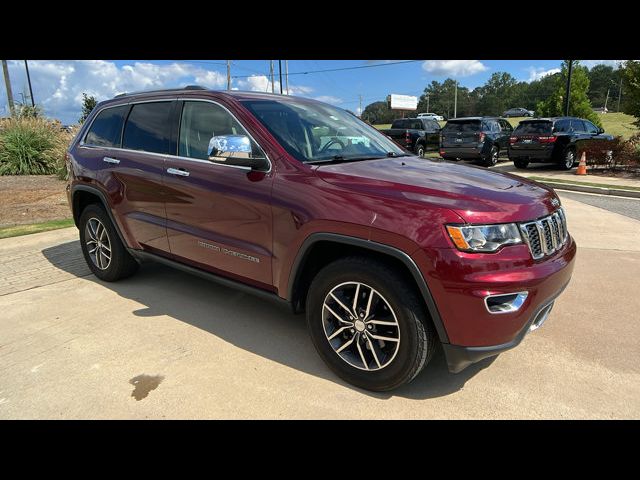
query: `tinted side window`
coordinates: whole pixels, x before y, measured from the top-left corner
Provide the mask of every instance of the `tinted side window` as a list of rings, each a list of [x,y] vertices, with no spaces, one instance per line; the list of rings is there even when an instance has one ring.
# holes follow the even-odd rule
[[[171,151],[170,130],[171,128],[170,119],[174,102],[158,102],[154,103],[142,103],[133,105],[132,109],[126,122],[123,137],[123,148],[165,154],[176,153]]]
[[[570,124],[568,120],[560,120],[555,123],[554,127],[554,131],[557,132],[568,132],[569,130]]]
[[[578,132],[585,132],[585,129],[584,124],[582,120],[572,119],[571,124],[573,131]]]
[[[500,123],[503,131],[509,133],[513,131],[513,128],[509,122],[505,120],[500,120]]]
[[[586,132],[592,134],[598,134],[598,129],[594,124],[589,121],[585,121],[583,122],[586,127]]]
[[[128,105],[124,105],[118,107],[108,108],[98,113],[89,130],[85,138],[84,143],[92,145],[107,147],[120,147],[123,119],[125,114],[128,109]]]
[[[213,103],[186,101],[183,107],[180,129],[178,156],[205,160],[209,160],[208,151],[209,143],[212,137],[224,135],[248,135],[245,129],[222,107]],[[251,158],[266,158],[265,154],[255,142],[251,141],[252,149]]]
[[[428,122],[428,126],[430,130],[439,130],[440,128],[440,126],[437,121],[433,120],[432,120]]]

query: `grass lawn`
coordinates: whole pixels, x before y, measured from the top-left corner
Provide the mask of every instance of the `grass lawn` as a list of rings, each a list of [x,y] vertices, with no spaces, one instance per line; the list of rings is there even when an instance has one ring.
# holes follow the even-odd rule
[[[47,222],[23,225],[18,225],[0,228],[0,239],[47,231],[52,230],[74,226],[74,222],[73,219],[65,219],[61,220],[53,220]]]
[[[624,139],[628,139],[632,135],[639,132],[640,129],[632,124],[635,120],[635,117],[622,113],[611,113],[603,114],[599,114],[605,132],[615,136],[621,135]],[[521,120],[528,119],[525,117],[516,117],[507,119],[515,128]],[[373,125],[379,129],[387,129],[391,128],[391,124],[384,124],[380,125]],[[442,127],[447,122],[439,122]]]

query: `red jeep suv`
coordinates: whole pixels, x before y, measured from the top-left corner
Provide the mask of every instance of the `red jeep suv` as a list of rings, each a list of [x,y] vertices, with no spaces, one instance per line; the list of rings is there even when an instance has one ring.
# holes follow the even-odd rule
[[[86,261],[97,278],[110,282],[132,275],[143,260],[155,260],[289,306],[295,313],[305,311],[310,335],[319,355],[337,375],[356,386],[377,391],[390,390],[414,379],[441,343],[451,372],[458,372],[472,363],[513,347],[545,321],[556,299],[571,278],[576,251],[560,201],[552,189],[513,175],[490,172],[482,168],[417,158],[347,111],[314,100],[278,95],[187,87],[183,89],[124,94],[96,106],[68,150],[68,197]]]

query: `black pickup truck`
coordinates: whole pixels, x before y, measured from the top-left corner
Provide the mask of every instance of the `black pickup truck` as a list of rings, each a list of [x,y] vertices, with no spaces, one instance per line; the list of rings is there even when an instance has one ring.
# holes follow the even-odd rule
[[[437,150],[439,146],[440,132],[441,128],[437,121],[427,118],[406,118],[394,120],[390,129],[381,130],[381,132],[388,136],[399,145],[421,156],[428,150]]]

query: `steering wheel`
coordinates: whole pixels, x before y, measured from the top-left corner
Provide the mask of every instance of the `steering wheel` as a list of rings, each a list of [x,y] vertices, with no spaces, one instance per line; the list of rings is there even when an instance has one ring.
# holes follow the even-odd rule
[[[346,146],[341,140],[336,137],[334,137],[328,141],[320,150],[319,153],[324,153],[331,145],[336,144],[340,144],[343,149],[347,147]]]

